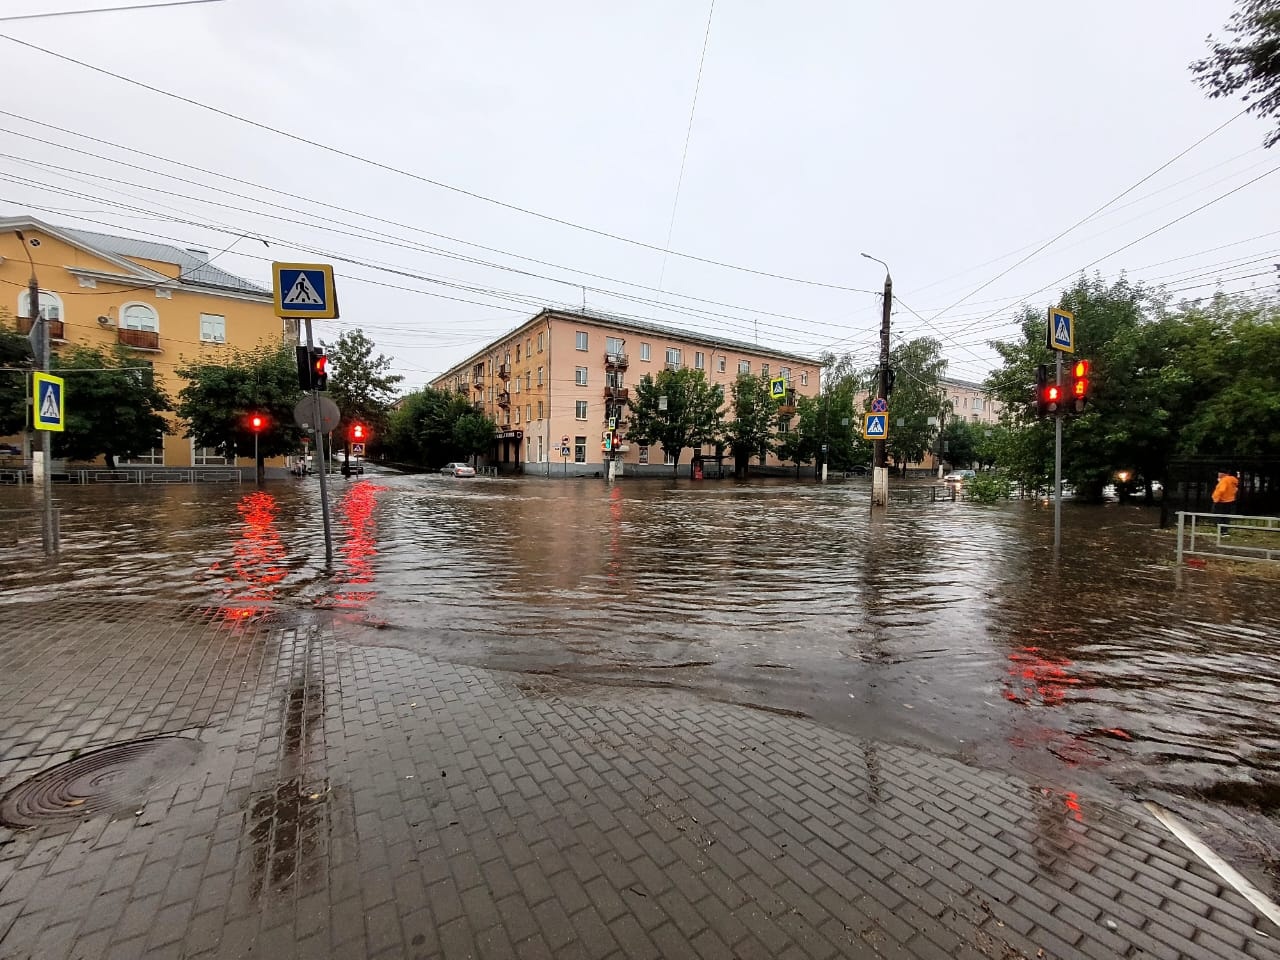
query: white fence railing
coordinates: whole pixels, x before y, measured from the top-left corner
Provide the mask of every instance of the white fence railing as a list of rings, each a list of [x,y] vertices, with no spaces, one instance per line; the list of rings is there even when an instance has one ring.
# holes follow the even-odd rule
[[[1280,517],[1178,511],[1176,560],[1180,567],[1186,556],[1209,557],[1254,562],[1280,562]]]

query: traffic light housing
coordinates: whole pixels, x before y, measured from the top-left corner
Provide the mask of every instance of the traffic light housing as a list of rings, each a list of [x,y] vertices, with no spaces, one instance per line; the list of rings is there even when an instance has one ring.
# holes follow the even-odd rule
[[[1072,370],[1072,394],[1071,399],[1074,411],[1078,413],[1083,412],[1088,403],[1089,395],[1089,384],[1090,364],[1088,360],[1083,359],[1075,361]]]
[[[300,388],[305,391],[314,390],[326,391],[328,375],[327,366],[328,359],[322,347],[309,347],[298,345],[296,349],[298,380]]]
[[[1062,387],[1055,380],[1051,380],[1048,365],[1041,364],[1037,367],[1036,380],[1036,412],[1039,417],[1048,417],[1057,416],[1064,400]]]
[[[249,428],[254,433],[260,433],[267,427],[267,419],[263,414],[255,413],[249,416]]]
[[[367,428],[362,423],[355,423],[350,426],[349,435],[351,442],[356,443],[362,443],[366,441],[368,432]]]

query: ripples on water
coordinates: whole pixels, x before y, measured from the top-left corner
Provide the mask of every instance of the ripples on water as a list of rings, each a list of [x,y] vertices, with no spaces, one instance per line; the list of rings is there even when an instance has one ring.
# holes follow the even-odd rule
[[[38,527],[15,548],[0,546],[0,604],[11,605],[53,596],[214,606],[236,617],[275,607],[319,604],[356,612],[381,628],[377,638],[434,656],[511,669],[558,670],[686,685],[719,696],[802,712],[863,733],[929,743],[986,762],[1052,763],[1128,781],[1191,785],[1261,776],[1280,759],[1277,581],[1190,570],[1177,588],[1171,536],[1155,531],[1150,510],[1067,506],[1062,559],[1052,563],[1050,511],[1032,503],[895,505],[888,519],[872,523],[864,484],[624,481],[482,480],[374,475],[334,484],[335,576],[325,578],[315,483],[272,483],[261,493],[251,486],[59,488],[65,551],[53,574],[39,562]],[[33,503],[30,488],[0,490],[0,509]]]

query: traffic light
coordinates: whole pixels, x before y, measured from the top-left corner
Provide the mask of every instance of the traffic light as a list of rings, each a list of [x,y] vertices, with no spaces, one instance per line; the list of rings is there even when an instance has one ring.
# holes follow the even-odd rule
[[[256,434],[261,432],[266,428],[267,420],[264,415],[255,413],[250,416],[249,421],[249,425],[252,432]]]
[[[602,451],[607,452],[612,452],[614,445],[614,435],[611,431],[607,431],[602,434]]]
[[[1089,381],[1090,361],[1082,359],[1074,363],[1072,373],[1072,398],[1073,408],[1076,413],[1082,412],[1086,407],[1089,397]]]
[[[367,434],[367,429],[362,423],[355,423],[350,426],[349,434],[350,440],[354,443],[360,443],[365,442]]]
[[[296,349],[298,380],[300,388],[305,391],[327,389],[327,358],[322,347],[309,347],[298,345]]]
[[[1037,415],[1041,417],[1056,416],[1061,408],[1062,396],[1062,390],[1058,382],[1049,380],[1049,369],[1047,365],[1042,364],[1037,367],[1036,380],[1036,393]]]

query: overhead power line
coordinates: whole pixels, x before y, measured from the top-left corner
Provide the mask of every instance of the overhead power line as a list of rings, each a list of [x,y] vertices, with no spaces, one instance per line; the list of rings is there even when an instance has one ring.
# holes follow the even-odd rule
[[[195,99],[184,96],[6,34],[0,34],[0,38],[26,48],[214,114],[341,157],[524,215],[658,253],[665,252],[661,246],[582,224],[491,197],[429,177],[276,127],[238,115]],[[781,274],[673,250],[666,252],[679,258],[748,274],[815,287],[858,293],[873,293],[864,289]]]
[[[154,9],[223,2],[223,0],[168,0],[168,2],[159,2],[155,3],[49,12],[36,14],[15,15],[0,17],[0,22],[28,21],[40,19],[101,13],[111,13]]]

